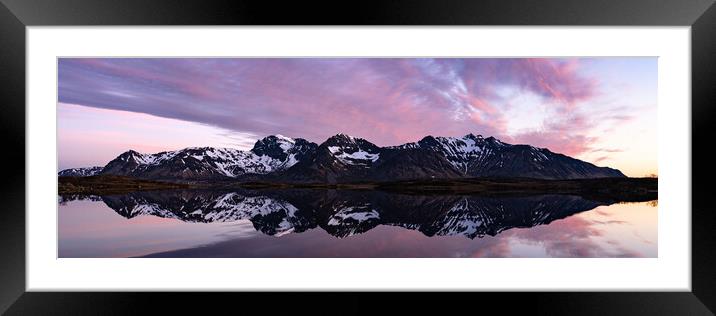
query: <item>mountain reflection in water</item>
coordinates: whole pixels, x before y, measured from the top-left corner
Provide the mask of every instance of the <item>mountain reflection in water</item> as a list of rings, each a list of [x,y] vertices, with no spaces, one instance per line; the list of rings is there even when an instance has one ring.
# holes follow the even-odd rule
[[[182,191],[146,191],[120,195],[94,196],[63,196],[59,198],[62,225],[62,208],[78,200],[100,201],[124,218],[131,219],[146,215],[189,223],[219,223],[250,222],[254,229],[266,235],[275,237],[300,234],[319,228],[337,239],[364,234],[380,226],[385,226],[416,231],[427,237],[448,236],[461,236],[471,240],[488,236],[495,236],[513,228],[528,228],[543,225],[603,206],[612,205],[615,201],[596,201],[570,195],[494,196],[456,195],[419,195],[390,193],[381,191],[293,189],[280,190],[247,190],[217,191],[188,190]],[[62,228],[59,235],[62,241]],[[160,249],[168,251],[176,249]]]

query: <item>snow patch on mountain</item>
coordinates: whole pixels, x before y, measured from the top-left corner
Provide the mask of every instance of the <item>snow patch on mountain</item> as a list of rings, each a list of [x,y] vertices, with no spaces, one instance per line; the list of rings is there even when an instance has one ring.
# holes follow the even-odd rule
[[[367,161],[374,162],[380,158],[380,153],[372,154],[365,151],[361,150],[351,153],[344,152],[340,147],[335,146],[331,146],[327,148],[335,157],[343,163],[352,165],[359,164],[366,164]]]
[[[283,136],[284,135],[279,134],[275,135],[274,136],[279,139],[279,146],[285,151],[287,151],[293,148],[295,144],[295,140],[291,138]]]
[[[355,165],[369,167],[373,163],[380,159],[380,148],[373,144],[363,139],[343,134],[337,134],[326,141],[322,146],[326,146],[327,149],[334,158],[345,165]]]

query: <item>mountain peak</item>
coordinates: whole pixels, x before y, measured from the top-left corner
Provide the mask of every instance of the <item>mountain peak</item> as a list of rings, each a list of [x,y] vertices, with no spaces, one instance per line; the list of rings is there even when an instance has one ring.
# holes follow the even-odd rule
[[[369,141],[342,133],[340,133],[335,135],[328,138],[323,144],[325,144],[328,146],[351,146],[355,145],[360,146],[366,144],[373,145]]]
[[[211,147],[188,147],[179,151],[205,151],[212,150],[215,148]]]
[[[300,160],[315,149],[318,146],[301,138],[292,138],[284,136],[280,134],[270,135],[257,141],[250,151],[259,156],[266,156],[283,161],[291,160],[291,164],[296,163],[290,157]]]
[[[472,133],[470,133],[462,137],[465,139],[483,139],[483,136],[481,134],[475,135]]]
[[[251,151],[260,156],[264,156],[264,155],[282,160],[286,159],[287,153],[290,149],[294,147],[295,141],[292,139],[279,134],[280,135],[270,135],[263,138],[257,141]]]
[[[339,133],[335,135],[330,137],[329,139],[336,139],[341,140],[354,141],[356,138],[347,134],[341,133]]]
[[[282,141],[291,143],[295,142],[295,139],[285,136],[281,134],[276,134],[274,135],[270,135],[264,138],[264,140],[267,139]]]
[[[132,149],[131,149],[124,152],[117,157],[118,158],[123,160],[126,161],[135,160],[133,161],[141,162],[142,159],[143,161],[143,154],[136,151]]]
[[[492,136],[489,137],[485,139],[485,140],[495,145],[502,146],[506,145],[505,144],[505,143],[496,138]]]
[[[371,150],[377,150],[378,146],[365,139],[348,135],[343,133],[339,133],[329,138],[323,143],[327,146],[346,146],[360,148],[371,148]]]
[[[437,138],[431,135],[427,135],[429,136],[426,136],[419,141],[418,140],[418,145],[427,147],[432,146],[439,144]]]
[[[292,138],[287,137],[280,134],[270,135],[256,141],[254,148],[265,146],[273,146],[277,145],[283,149],[286,150],[290,149],[295,144],[296,140]]]

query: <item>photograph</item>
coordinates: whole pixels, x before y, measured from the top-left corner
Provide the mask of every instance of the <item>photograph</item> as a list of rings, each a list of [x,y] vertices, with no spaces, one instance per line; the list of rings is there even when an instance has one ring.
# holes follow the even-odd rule
[[[165,314],[174,307],[185,313],[217,314],[246,306],[271,306],[280,300],[294,312],[323,310],[362,315],[376,310],[410,314],[434,305],[444,312],[495,306],[513,314],[581,315],[714,315],[716,287],[712,189],[716,66],[716,0],[602,1],[409,1],[365,3],[277,3],[249,1],[209,1],[0,0],[0,73],[6,177],[0,235],[5,255],[0,262],[0,315]]]
[[[658,258],[658,186],[657,57],[464,57],[57,57],[57,257],[68,258]]]

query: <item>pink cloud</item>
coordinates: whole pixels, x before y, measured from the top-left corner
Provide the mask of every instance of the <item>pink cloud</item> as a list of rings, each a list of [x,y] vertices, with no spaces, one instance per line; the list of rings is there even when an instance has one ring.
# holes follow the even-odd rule
[[[596,91],[597,81],[593,79],[589,79],[585,78],[578,73],[578,59],[561,60],[547,59],[531,59],[520,59],[514,66],[516,71],[523,75],[517,76],[521,85],[543,96],[557,100],[566,106],[570,108],[575,106],[577,102],[586,101],[595,95]]]
[[[368,139],[380,145],[393,145],[418,140],[426,135],[457,136],[473,133],[550,148],[554,151],[572,155],[587,151],[598,136],[590,134],[594,123],[584,111],[590,111],[590,101],[599,95],[597,79],[583,74],[581,59],[523,58],[487,59],[483,58],[445,59],[379,58],[325,58],[173,59],[87,59],[60,59],[59,68],[59,101],[94,107],[135,112],[205,124],[239,132],[248,132],[260,136],[279,133],[321,142],[332,135],[343,132]],[[544,104],[556,104],[559,118],[537,131],[510,133],[507,128],[511,119],[505,112],[511,105],[496,92],[503,87],[510,87],[524,93],[536,94]],[[612,114],[610,120],[627,120],[628,113]]]

